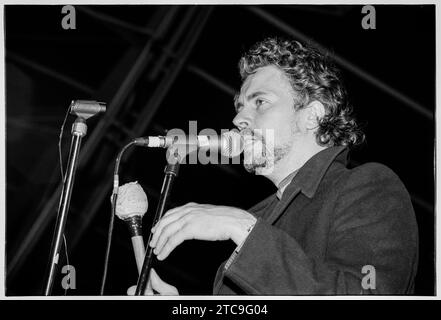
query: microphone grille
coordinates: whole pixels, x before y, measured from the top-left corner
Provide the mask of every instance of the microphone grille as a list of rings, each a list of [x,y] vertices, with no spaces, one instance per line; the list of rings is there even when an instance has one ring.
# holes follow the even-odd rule
[[[243,150],[243,142],[242,137],[237,131],[233,130],[227,132],[222,135],[222,146],[221,151],[224,156],[232,158],[238,156]]]

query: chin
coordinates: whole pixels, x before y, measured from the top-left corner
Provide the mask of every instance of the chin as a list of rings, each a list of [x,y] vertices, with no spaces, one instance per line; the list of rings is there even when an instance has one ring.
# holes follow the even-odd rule
[[[255,173],[257,175],[267,176],[273,173],[274,169],[274,166],[266,166],[264,167],[260,167],[256,168]]]
[[[266,160],[263,160],[263,161],[259,163],[255,163],[255,162],[251,164],[244,163],[244,167],[248,172],[253,173],[257,175],[261,175],[265,176],[271,174],[274,170],[274,162]]]

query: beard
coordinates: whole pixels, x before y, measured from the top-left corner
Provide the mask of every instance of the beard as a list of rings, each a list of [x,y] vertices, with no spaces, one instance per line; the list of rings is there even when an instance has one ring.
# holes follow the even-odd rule
[[[292,148],[292,140],[284,144],[276,146],[274,143],[274,132],[268,133],[264,136],[251,130],[242,133],[244,141],[244,167],[248,172],[263,175],[269,174],[274,170],[274,166],[290,152]]]

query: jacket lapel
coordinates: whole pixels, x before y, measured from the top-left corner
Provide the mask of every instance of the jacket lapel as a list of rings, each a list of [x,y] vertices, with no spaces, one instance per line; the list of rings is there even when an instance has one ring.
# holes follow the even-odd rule
[[[298,187],[287,194],[288,189],[287,191],[286,189],[284,194],[279,202],[271,213],[266,219],[268,223],[273,224],[277,219],[285,210],[287,207],[300,192],[302,188]]]
[[[322,179],[334,160],[341,157],[342,162],[346,164],[347,156],[347,148],[340,146],[338,147],[331,147],[320,152],[307,161],[303,167],[299,171],[294,179],[286,188],[281,199],[269,216],[264,218],[272,225],[286,209],[294,199],[301,191],[309,198],[313,197]]]

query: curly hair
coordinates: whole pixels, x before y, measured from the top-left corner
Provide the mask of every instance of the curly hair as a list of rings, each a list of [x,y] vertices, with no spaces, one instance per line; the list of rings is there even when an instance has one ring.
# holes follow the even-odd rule
[[[274,65],[281,69],[289,80],[293,89],[299,96],[299,101],[295,108],[300,109],[315,100],[321,102],[325,108],[325,114],[319,121],[319,125],[316,134],[317,144],[324,146],[346,146],[351,147],[364,142],[364,135],[353,116],[351,105],[347,101],[347,93],[341,81],[339,72],[329,56],[310,46],[304,45],[297,41],[275,38],[269,38],[254,45],[239,61],[240,74],[243,81],[251,74],[255,73],[258,68],[270,65]]]

